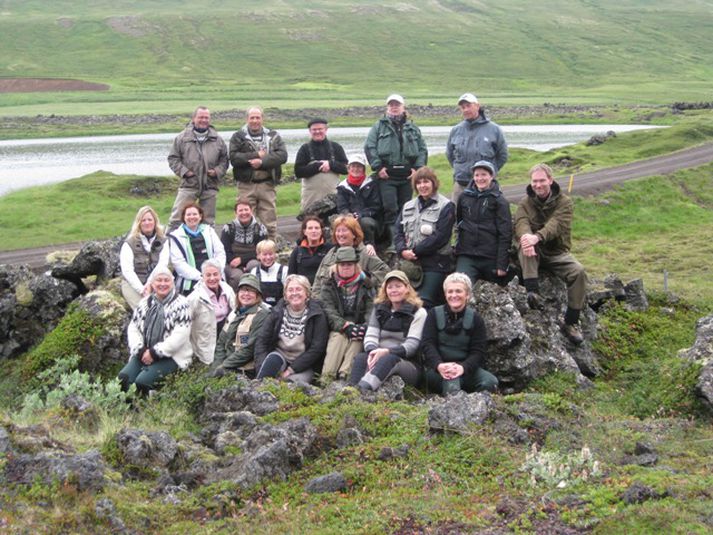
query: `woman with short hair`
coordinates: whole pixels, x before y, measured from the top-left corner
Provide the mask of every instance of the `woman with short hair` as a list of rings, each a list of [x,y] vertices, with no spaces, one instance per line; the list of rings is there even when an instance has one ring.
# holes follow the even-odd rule
[[[487,390],[491,392],[497,390],[498,382],[496,377],[482,367],[487,356],[487,335],[484,321],[469,303],[472,296],[472,284],[470,279],[465,273],[453,273],[446,278],[443,285],[447,303],[429,310],[425,323],[421,348],[425,361],[428,390],[444,395],[461,390],[472,392]]]
[[[152,207],[147,205],[140,208],[136,215],[130,231],[123,242],[120,252],[120,264],[122,277],[121,288],[122,294],[132,310],[136,308],[141,299],[149,294],[151,290],[148,281],[155,269],[160,266],[167,267],[169,260],[169,248],[165,246],[166,238],[163,228],[160,224],[158,215]]]
[[[202,278],[188,297],[189,303],[191,307],[192,317],[191,342],[194,354],[203,364],[210,365],[213,361],[217,337],[222,329],[228,315],[235,305],[235,294],[231,286],[221,279],[221,265],[215,258],[204,261],[201,267]]]
[[[355,357],[349,380],[349,384],[358,386],[361,391],[376,391],[386,379],[392,375],[398,375],[409,385],[416,386],[420,378],[420,368],[416,360],[426,314],[420,299],[411,285],[405,273],[395,270],[387,274],[375,300],[364,339],[364,351]]]
[[[307,278],[301,275],[289,275],[285,281],[284,296],[271,310],[255,346],[255,359],[258,379],[273,377],[295,382],[310,383],[316,371],[320,369],[326,348],[329,330],[327,318],[318,300],[311,298],[311,286]]]
[[[513,224],[508,201],[502,193],[495,177],[495,166],[490,162],[483,160],[475,163],[472,167],[473,179],[470,184],[459,197],[456,212],[456,271],[467,274],[473,283],[480,279],[504,285],[508,282],[509,251],[511,247]]]
[[[396,224],[396,232],[394,243],[400,262],[399,267],[408,274],[412,284],[416,285],[419,296],[424,300],[425,306],[429,308],[443,302],[442,284],[447,274],[452,271],[452,249],[450,243],[455,216],[455,207],[449,199],[438,192],[439,182],[435,172],[430,167],[421,167],[412,175],[412,185],[418,196],[404,204]]]
[[[191,364],[193,351],[190,341],[191,317],[190,307],[186,298],[175,290],[173,274],[165,267],[158,267],[153,272],[150,281],[152,292],[140,302],[134,311],[127,331],[129,351],[129,361],[119,373],[118,377],[123,389],[128,390],[131,384],[135,384],[140,395],[147,395],[149,391],[158,388],[165,377],[179,369],[185,369]]]

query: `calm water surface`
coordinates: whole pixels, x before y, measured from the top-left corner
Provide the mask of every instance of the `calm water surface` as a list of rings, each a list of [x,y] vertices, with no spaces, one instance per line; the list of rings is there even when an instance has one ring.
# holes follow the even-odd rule
[[[122,174],[153,175],[163,176],[171,174],[166,158],[175,134],[158,134],[84,137],[0,141],[0,195],[25,187],[55,183],[101,170]],[[618,133],[655,127],[643,125],[520,125],[503,127],[509,146],[526,148],[538,151],[545,151],[585,140],[592,136],[612,130]],[[329,129],[329,138],[343,145],[347,153],[361,152],[369,127],[335,127]],[[451,126],[421,127],[430,154],[443,153]],[[287,145],[289,161],[293,162],[299,146],[308,140],[307,129],[288,129],[279,131]],[[220,132],[227,144],[233,132]]]

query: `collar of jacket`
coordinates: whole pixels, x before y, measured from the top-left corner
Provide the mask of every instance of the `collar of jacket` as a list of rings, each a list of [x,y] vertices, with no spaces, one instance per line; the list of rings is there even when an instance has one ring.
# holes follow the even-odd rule
[[[561,189],[558,183],[554,179],[551,187],[551,191],[549,196],[544,200],[539,198],[535,193],[531,186],[532,185],[528,185],[526,191],[528,196],[540,204],[545,205],[549,203],[554,201],[561,193]]]
[[[487,190],[483,191],[478,190],[473,180],[471,180],[470,184],[463,192],[464,195],[470,196],[478,198],[488,196],[498,197],[502,195],[502,192],[500,188],[499,184],[496,179],[493,179],[490,186]]]

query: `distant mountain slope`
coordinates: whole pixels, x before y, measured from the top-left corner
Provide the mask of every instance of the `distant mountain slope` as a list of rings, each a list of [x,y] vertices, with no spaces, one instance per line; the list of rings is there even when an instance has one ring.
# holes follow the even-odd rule
[[[166,1],[138,1],[0,0],[0,77],[68,77],[112,84],[112,88],[222,90],[228,87],[269,90],[272,94],[297,90],[320,90],[350,97],[375,95],[392,88],[419,95],[451,94],[471,87],[495,95],[559,92],[585,96],[591,91],[619,93],[654,92],[660,87],[694,96],[709,94],[713,74],[713,46],[709,31],[713,26],[713,1],[655,0],[543,0],[537,3],[512,0],[439,0],[404,2],[317,0],[302,2],[284,0]]]

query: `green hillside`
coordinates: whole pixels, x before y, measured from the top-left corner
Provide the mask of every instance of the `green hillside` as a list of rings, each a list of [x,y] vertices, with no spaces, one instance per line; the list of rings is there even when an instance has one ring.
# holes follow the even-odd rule
[[[243,0],[216,1],[79,1],[5,0],[0,3],[0,77],[60,77],[107,83],[112,88],[105,92],[34,93],[0,93],[0,114],[48,113],[47,104],[74,103],[95,114],[129,109],[128,103],[138,101],[135,111],[183,109],[199,99],[218,109],[258,100],[283,106],[364,104],[382,100],[387,91],[401,91],[414,102],[452,103],[454,95],[473,89],[493,103],[570,102],[663,102],[713,99],[713,49],[707,29],[713,27],[713,1],[626,1],[544,0],[536,4],[507,0],[452,0],[386,4],[372,0],[340,2],[333,0],[247,2]]]

